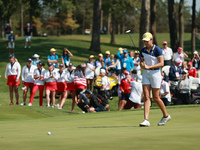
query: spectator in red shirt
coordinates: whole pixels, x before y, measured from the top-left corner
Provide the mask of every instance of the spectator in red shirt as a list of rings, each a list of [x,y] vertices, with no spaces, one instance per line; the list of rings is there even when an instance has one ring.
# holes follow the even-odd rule
[[[197,78],[197,69],[194,67],[193,66],[192,62],[188,62],[188,70],[187,68],[189,75],[190,76],[191,76],[195,78]]]
[[[125,74],[125,78],[121,80],[120,88],[122,93],[122,99],[119,104],[119,110],[122,110],[125,105],[127,103],[127,99],[128,101],[130,96],[131,90],[131,86],[130,82],[134,80],[130,78],[132,77],[129,76],[129,72],[127,71],[125,71],[124,74]]]

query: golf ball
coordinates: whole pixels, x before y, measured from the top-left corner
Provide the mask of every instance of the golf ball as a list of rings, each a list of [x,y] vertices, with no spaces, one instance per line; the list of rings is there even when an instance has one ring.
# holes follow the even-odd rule
[[[46,133],[49,135],[51,135],[51,132]]]

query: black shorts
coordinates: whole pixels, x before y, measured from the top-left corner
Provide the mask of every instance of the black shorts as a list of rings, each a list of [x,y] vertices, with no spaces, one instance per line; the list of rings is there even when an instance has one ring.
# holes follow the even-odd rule
[[[122,100],[127,100],[125,101],[129,100],[130,94],[132,93],[122,93]]]

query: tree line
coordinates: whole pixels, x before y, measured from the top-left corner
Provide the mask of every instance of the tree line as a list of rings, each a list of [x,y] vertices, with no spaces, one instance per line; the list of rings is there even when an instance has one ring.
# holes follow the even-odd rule
[[[184,0],[180,0],[178,3],[173,0],[111,0],[107,1],[103,0],[16,0],[0,0],[0,9],[1,37],[4,37],[5,24],[9,22],[16,35],[17,34],[23,37],[23,29],[29,22],[33,30],[33,35],[38,36],[46,33],[49,35],[58,35],[56,36],[74,34],[92,34],[92,37],[90,50],[96,51],[100,52],[100,34],[111,34],[110,44],[115,44],[115,34],[124,34],[127,29],[130,29],[134,33],[140,33],[140,40],[144,31],[149,31],[153,34],[155,43],[157,42],[155,33],[170,32],[171,46],[174,52],[178,46],[183,46],[183,40],[184,32],[191,32],[192,36],[192,50],[195,50],[195,38],[194,36],[196,27],[199,28],[200,15],[200,11],[195,11],[196,0],[193,0],[193,7],[191,7],[184,5]],[[140,48],[144,45],[140,42]]]

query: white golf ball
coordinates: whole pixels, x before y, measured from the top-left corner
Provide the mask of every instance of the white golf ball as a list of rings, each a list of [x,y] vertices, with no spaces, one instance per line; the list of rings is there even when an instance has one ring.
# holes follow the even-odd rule
[[[51,132],[46,133],[49,135],[51,135]]]

